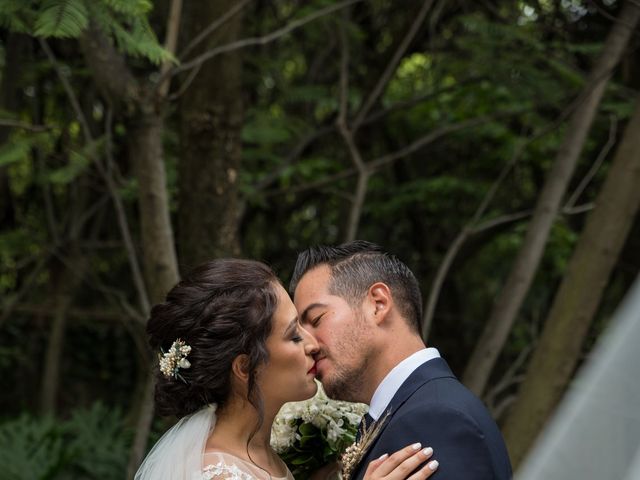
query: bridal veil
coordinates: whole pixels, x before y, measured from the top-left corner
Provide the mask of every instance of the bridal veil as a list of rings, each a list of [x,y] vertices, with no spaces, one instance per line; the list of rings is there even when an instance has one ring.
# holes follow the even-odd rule
[[[203,408],[196,412],[181,419],[161,437],[146,457],[135,475],[135,480],[193,480],[202,478],[202,457],[208,437],[215,426],[216,418],[215,411],[217,406],[211,405]]]

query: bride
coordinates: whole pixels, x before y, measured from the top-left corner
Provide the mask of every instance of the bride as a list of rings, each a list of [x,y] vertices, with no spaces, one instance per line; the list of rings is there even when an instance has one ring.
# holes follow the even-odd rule
[[[168,293],[166,301],[153,307],[147,328],[151,346],[159,355],[159,368],[155,396],[157,412],[164,415],[175,415],[181,420],[164,435],[149,453],[135,476],[136,480],[183,480],[228,479],[235,480],[294,479],[285,464],[270,447],[271,424],[283,403],[311,398],[316,392],[314,354],[318,348],[314,338],[299,325],[294,305],[275,275],[266,265],[251,260],[225,259],[206,263],[192,271]],[[430,477],[437,467],[437,461],[431,461],[414,473],[431,455],[431,450],[416,444],[370,462],[364,479],[402,479],[421,480]]]

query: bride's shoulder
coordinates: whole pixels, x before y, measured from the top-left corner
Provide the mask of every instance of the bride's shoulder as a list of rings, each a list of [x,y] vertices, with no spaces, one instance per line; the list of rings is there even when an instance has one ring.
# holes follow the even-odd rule
[[[220,479],[229,480],[257,480],[252,474],[248,472],[246,467],[241,459],[225,452],[213,451],[208,451],[203,454],[203,461],[202,480]]]

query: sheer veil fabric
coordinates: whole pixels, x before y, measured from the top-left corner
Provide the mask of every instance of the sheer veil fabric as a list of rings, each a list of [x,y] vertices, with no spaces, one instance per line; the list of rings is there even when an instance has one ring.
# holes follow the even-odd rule
[[[146,457],[135,475],[135,480],[202,480],[202,460],[207,439],[215,426],[216,420],[216,405],[209,405],[190,415],[184,417],[163,435]]]
[[[612,319],[608,328],[558,408],[553,418],[538,440],[531,453],[516,476],[516,480],[579,480],[592,479],[635,480],[640,479],[640,277],[638,277],[623,303]]]

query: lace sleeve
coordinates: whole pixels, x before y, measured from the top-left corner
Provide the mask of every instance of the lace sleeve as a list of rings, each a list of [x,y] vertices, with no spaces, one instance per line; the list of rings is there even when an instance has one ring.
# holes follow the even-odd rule
[[[251,463],[227,453],[219,452],[208,452],[203,455],[202,472],[201,476],[199,480],[293,480],[291,473],[287,470],[287,476],[283,477],[270,476],[268,472]]]
[[[222,461],[220,461],[215,464],[208,464],[203,469],[202,476],[202,480],[222,479],[227,480],[255,480],[255,478],[250,474],[242,470],[236,465],[229,465]]]

